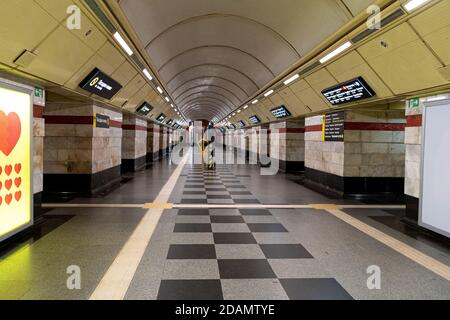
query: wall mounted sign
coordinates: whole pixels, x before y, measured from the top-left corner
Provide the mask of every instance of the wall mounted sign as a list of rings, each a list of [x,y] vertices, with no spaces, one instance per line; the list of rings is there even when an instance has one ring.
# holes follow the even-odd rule
[[[143,104],[136,109],[136,113],[137,113],[143,116],[147,116],[153,109],[153,108],[149,103],[145,102]]]
[[[275,118],[283,118],[291,116],[291,114],[284,105],[282,105],[278,107],[271,110],[271,111]]]
[[[420,99],[418,98],[413,98],[415,99],[410,99],[409,102],[409,108],[416,108],[420,106]]]
[[[249,118],[250,122],[253,124],[259,124],[261,122],[259,118],[255,115],[254,115],[250,117]]]
[[[0,242],[33,224],[32,158],[31,155],[32,145],[32,109],[34,94],[33,88],[24,87],[4,81],[0,80]]]
[[[241,120],[241,121],[238,122],[238,126],[241,128],[245,127],[246,126],[245,122]]]
[[[94,127],[97,128],[110,128],[110,117],[105,115],[99,114],[95,114],[94,119]]]
[[[45,91],[44,89],[39,87],[35,87],[34,92],[34,99],[33,104],[36,105],[41,106],[45,106]]]
[[[108,76],[97,68],[95,68],[79,85],[79,87],[89,92],[97,95],[103,98],[110,100],[116,93],[122,89],[122,86],[116,81]]]
[[[354,101],[371,98],[371,97],[375,96],[375,92],[367,83],[361,76],[357,78],[326,89],[322,91],[322,93],[331,105],[338,105],[348,103]]]
[[[171,126],[173,124],[173,120],[171,119],[167,121],[167,125]]]
[[[345,111],[337,112],[329,113],[324,115],[323,126],[323,141],[332,141],[337,142],[344,141],[345,123]]]
[[[166,115],[162,113],[155,119],[159,122],[163,122],[166,118]]]

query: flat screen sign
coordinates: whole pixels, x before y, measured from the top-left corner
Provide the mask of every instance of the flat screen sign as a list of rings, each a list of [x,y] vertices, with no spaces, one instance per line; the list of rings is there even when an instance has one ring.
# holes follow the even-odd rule
[[[167,121],[167,125],[171,126],[173,124],[173,120],[169,119],[171,120]]]
[[[344,141],[345,121],[345,111],[330,113],[324,115],[323,136],[323,141],[333,141],[335,142]]]
[[[32,124],[32,104],[34,92],[32,88],[29,89],[7,83],[0,80],[0,241],[1,241],[24,229],[33,223],[32,161],[31,155]]]
[[[361,76],[357,78],[349,81],[327,89],[323,90],[322,93],[331,105],[338,105],[348,103],[354,101],[371,98],[371,97],[375,96],[375,92],[367,83]]]
[[[259,118],[255,115],[254,115],[249,118],[249,119],[252,124],[259,124],[261,122]]]
[[[110,100],[118,91],[122,89],[122,86],[116,81],[111,78],[101,71],[96,68],[79,84],[79,87],[89,92],[97,95],[103,98]]]
[[[238,126],[241,128],[245,127],[246,126],[245,122],[241,120],[241,121],[238,122]]]
[[[105,115],[99,114],[95,114],[95,127],[98,128],[110,128],[110,117]]]
[[[142,105],[136,109],[136,113],[141,114],[139,115],[147,116],[153,109],[153,108],[149,103],[145,102]]]
[[[166,116],[166,115],[162,113],[155,119],[159,122],[163,122],[165,120]]]
[[[271,111],[275,118],[283,118],[291,116],[291,114],[284,105],[282,105],[278,107],[271,110]]]

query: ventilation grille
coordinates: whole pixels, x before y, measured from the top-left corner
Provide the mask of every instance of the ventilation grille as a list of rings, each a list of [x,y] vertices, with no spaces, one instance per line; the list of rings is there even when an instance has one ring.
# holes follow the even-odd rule
[[[99,19],[109,31],[113,34],[117,31],[116,30],[112,23],[109,20],[94,0],[84,0],[85,2],[93,12]]]
[[[381,20],[380,24],[382,28],[401,17],[406,13],[401,9],[399,9],[394,12],[385,18]],[[357,35],[351,39],[352,43],[357,43],[361,41],[369,36],[373,33],[379,30],[375,29],[366,29],[366,30]]]
[[[303,69],[298,72],[299,76],[301,76],[311,71],[317,67],[318,67],[322,64],[318,61],[309,66]]]

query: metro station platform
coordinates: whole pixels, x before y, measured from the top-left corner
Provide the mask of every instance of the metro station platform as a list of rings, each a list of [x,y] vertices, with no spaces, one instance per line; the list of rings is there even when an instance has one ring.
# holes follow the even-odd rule
[[[193,165],[189,154],[180,165],[174,165],[166,160],[154,164],[152,168],[134,174],[134,178],[104,197],[74,199],[61,203],[43,203],[46,211],[42,221],[25,236],[14,240],[0,250],[0,299],[86,299],[253,300],[450,299],[450,242],[440,242],[437,238],[396,228],[396,221],[405,209],[403,205],[373,204],[328,198],[306,188],[287,175],[261,176],[258,165],[219,165],[215,171],[205,170],[202,165]],[[78,266],[81,277],[80,290],[68,290],[69,266]],[[375,269],[380,271],[379,284],[370,277]]]

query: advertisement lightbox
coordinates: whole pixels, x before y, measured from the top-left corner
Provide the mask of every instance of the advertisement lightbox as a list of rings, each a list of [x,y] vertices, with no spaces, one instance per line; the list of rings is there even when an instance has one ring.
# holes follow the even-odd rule
[[[5,239],[30,226],[33,222],[32,162],[31,154],[32,146],[32,106],[34,91],[32,88],[22,87],[0,79],[0,242]]]

